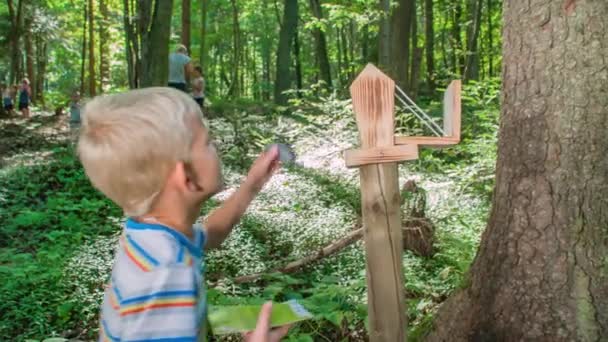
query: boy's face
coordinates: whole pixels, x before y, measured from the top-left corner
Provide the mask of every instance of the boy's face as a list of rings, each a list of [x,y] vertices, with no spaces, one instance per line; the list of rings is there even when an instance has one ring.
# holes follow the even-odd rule
[[[221,175],[220,164],[215,147],[209,135],[208,131],[202,124],[197,122],[192,154],[192,161],[189,167],[191,180],[200,190],[200,201],[206,200],[221,190],[223,183]]]

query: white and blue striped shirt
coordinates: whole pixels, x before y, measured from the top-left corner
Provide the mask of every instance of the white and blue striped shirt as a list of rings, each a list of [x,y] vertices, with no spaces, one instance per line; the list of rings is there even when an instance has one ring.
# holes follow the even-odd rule
[[[141,223],[130,219],[126,222],[124,232],[121,238],[109,284],[105,292],[100,321],[100,341],[193,341],[204,340],[204,321],[206,306],[205,289],[202,276],[203,252],[205,237],[202,227],[194,225],[194,242],[178,231],[157,223]]]

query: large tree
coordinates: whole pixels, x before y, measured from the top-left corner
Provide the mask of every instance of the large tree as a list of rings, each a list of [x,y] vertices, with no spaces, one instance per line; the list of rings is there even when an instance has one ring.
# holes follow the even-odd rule
[[[173,0],[141,1],[138,1],[138,11],[139,19],[138,32],[141,42],[140,71],[138,72],[141,87],[158,86],[166,86],[168,79],[169,39],[170,37],[172,8],[173,4]]]
[[[298,5],[297,0],[285,0],[284,12],[283,19],[280,31],[279,43],[277,55],[277,61],[275,87],[275,103],[282,105],[287,104],[287,96],[283,93],[290,88],[291,82],[290,72],[291,60],[291,49],[293,40],[296,32],[298,19]]]
[[[391,17],[390,50],[389,60],[390,68],[389,74],[395,81],[398,86],[407,91],[409,87],[410,61],[411,56],[410,43],[414,16],[412,15],[415,10],[415,0],[399,0],[397,7],[393,9]]]
[[[598,0],[576,1],[504,1],[503,86],[496,183],[490,220],[469,275],[468,285],[445,303],[438,314],[434,333],[429,336],[429,341],[605,341],[608,337],[608,178],[608,96],[608,78],[606,42],[608,38],[608,2]]]

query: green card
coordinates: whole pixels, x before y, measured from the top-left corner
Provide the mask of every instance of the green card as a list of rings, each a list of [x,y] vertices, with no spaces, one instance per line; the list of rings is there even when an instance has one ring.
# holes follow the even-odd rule
[[[262,305],[249,306],[218,306],[210,307],[208,317],[212,332],[219,335],[224,334],[247,332],[255,329]],[[297,301],[293,300],[283,303],[273,303],[270,323],[271,327],[277,327],[298,322],[312,318],[314,316],[309,312]]]

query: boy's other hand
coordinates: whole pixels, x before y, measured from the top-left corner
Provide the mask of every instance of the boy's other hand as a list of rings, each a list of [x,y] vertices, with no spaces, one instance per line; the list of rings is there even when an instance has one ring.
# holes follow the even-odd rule
[[[249,171],[244,184],[255,194],[257,194],[267,182],[275,171],[279,166],[279,152],[277,146],[273,146],[271,149],[261,154],[252,165]]]
[[[255,330],[251,332],[245,333],[243,337],[248,342],[277,342],[281,340],[287,333],[290,327],[291,326],[284,326],[274,329],[270,329],[270,320],[272,309],[272,302],[266,302],[262,307]]]

